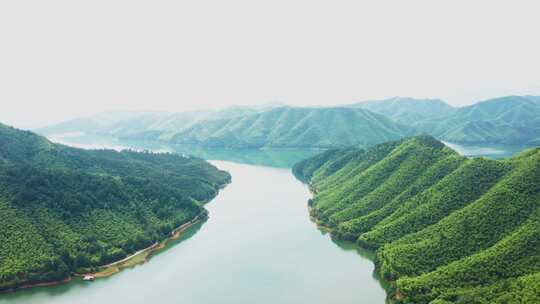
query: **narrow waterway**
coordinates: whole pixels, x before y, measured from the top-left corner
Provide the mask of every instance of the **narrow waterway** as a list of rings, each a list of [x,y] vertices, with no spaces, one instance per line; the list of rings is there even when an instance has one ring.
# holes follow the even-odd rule
[[[206,222],[191,228],[178,243],[154,257],[147,263],[124,271],[111,277],[90,282],[77,281],[61,286],[47,287],[0,295],[0,303],[53,304],[76,303],[84,304],[107,303],[236,303],[367,303],[371,304],[384,303],[385,293],[379,282],[373,275],[373,264],[366,253],[349,244],[335,243],[310,221],[307,207],[308,189],[294,178],[289,169],[284,169],[219,161],[214,161],[215,166],[230,172],[234,181],[206,206],[211,217]]]

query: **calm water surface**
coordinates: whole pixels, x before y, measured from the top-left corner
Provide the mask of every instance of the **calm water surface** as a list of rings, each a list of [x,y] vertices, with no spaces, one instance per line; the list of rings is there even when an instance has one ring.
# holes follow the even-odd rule
[[[264,150],[250,149],[240,150],[212,148],[207,148],[191,145],[173,145],[161,142],[135,141],[120,140],[110,136],[70,133],[72,134],[61,134],[49,136],[50,139],[56,142],[65,143],[83,148],[109,148],[119,150],[128,148],[142,150],[150,150],[158,152],[172,152],[181,154],[192,155],[206,159],[224,160],[241,163],[285,168],[290,167],[296,162],[321,152],[321,150],[309,149],[268,149]],[[534,146],[493,144],[475,144],[444,142],[443,143],[462,155],[470,157],[478,157],[480,156],[495,159],[507,158],[519,153],[526,149],[532,148]]]
[[[312,303],[385,303],[385,293],[374,273],[370,253],[358,249],[352,244],[335,242],[310,221],[306,204],[310,195],[306,187],[295,179],[289,170],[293,163],[320,152],[315,150],[247,150],[209,149],[187,146],[174,146],[158,143],[115,141],[111,139],[76,135],[51,139],[85,148],[141,149],[189,154],[208,159],[220,159],[212,163],[232,174],[233,182],[206,206],[210,213],[209,221],[190,228],[181,239],[145,264],[123,271],[112,277],[91,282],[76,281],[65,285],[32,289],[14,293],[0,295],[0,304],[9,303],[41,304],[88,303],[203,303]],[[445,143],[463,155],[499,158],[510,156],[526,148],[511,146],[480,146]]]
[[[477,157],[481,156],[490,158],[495,159],[502,159],[510,157],[519,153],[527,149],[532,148],[532,146],[513,145],[491,144],[460,144],[456,143],[444,142],[447,146],[453,149],[462,155],[472,157]]]
[[[284,169],[217,161],[213,163],[232,174],[233,182],[206,206],[210,213],[209,220],[192,228],[178,243],[154,257],[148,263],[125,270],[109,278],[88,282],[77,281],[66,285],[33,289],[9,294],[0,295],[0,303],[54,304],[73,303],[89,304],[102,303],[268,303],[384,303],[385,292],[373,274],[374,267],[367,253],[359,251],[350,244],[333,242],[329,236],[319,231],[309,218],[307,209],[308,189],[294,178],[289,169]]]
[[[48,136],[52,141],[86,149],[103,149],[103,148],[119,150],[128,149],[141,150],[148,150],[156,152],[164,152],[175,153],[183,155],[190,155],[209,160],[220,160],[246,164],[268,166],[282,168],[291,168],[296,162],[322,152],[325,150],[317,149],[301,149],[297,148],[285,149],[270,148],[268,149],[242,149],[210,148],[186,144],[171,144],[163,142],[142,141],[128,140],[121,140],[111,136],[86,134],[80,133],[66,133]]]

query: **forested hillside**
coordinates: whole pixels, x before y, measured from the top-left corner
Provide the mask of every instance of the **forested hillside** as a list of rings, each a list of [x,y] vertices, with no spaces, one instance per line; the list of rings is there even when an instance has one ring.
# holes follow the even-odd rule
[[[540,144],[540,96],[507,96],[483,101],[462,107],[452,107],[442,101],[434,99],[418,99],[398,97],[384,100],[360,102],[347,106],[363,108],[386,116],[396,122],[417,128],[419,132],[425,133],[446,141],[460,143],[476,143],[534,145]]]
[[[383,116],[366,110],[346,108],[314,108],[280,107],[265,112],[228,119],[201,122],[175,135],[171,140],[176,143],[200,144],[205,146],[218,147],[245,148],[277,147],[298,148],[323,148],[356,145],[366,146],[386,141],[393,140],[414,134],[414,130],[409,127],[395,123]]]
[[[310,203],[313,216],[323,225],[329,227],[335,237],[357,242],[361,246],[377,250],[376,266],[382,277],[393,282],[391,293],[394,302],[409,303],[540,303],[540,148],[532,149],[507,160],[468,159],[459,155],[432,137],[423,136],[382,144],[366,150],[358,149],[332,150],[294,165],[293,172],[298,178],[309,183],[316,194]]]
[[[484,101],[465,107],[458,108],[449,115],[441,117],[434,117],[420,121],[414,125],[419,129],[445,141],[467,143],[490,143],[540,145],[540,96],[508,96]]]
[[[413,126],[419,122],[426,120],[430,120],[438,117],[451,115],[455,109],[457,109],[438,99],[420,99],[405,97],[396,97],[388,99],[369,101],[364,101],[348,105],[348,107],[354,107],[366,109],[383,115],[398,123]]]
[[[124,136],[149,130],[153,130],[152,126],[158,121],[166,119],[170,114],[163,112],[156,112],[118,111],[116,112],[105,112],[85,117],[81,117],[50,125],[36,130],[38,133],[47,135],[52,134],[75,133],[79,132],[84,133],[118,136]]]
[[[110,150],[83,150],[52,143],[34,133],[0,125],[0,290],[16,288],[23,285],[64,279],[71,273],[112,262],[165,238],[175,228],[204,213],[203,204],[215,196],[220,188],[230,181],[230,175],[200,159],[168,154],[138,153],[130,151],[118,152]]]
[[[39,133],[49,135],[56,134],[81,132],[89,134],[108,135],[123,139],[146,140],[156,141],[161,140],[168,140],[177,133],[201,121],[225,119],[257,113],[266,110],[271,109],[275,105],[269,104],[258,107],[240,106],[234,106],[218,110],[209,110],[187,111],[174,113],[160,112],[107,112],[94,115],[87,117],[78,118],[53,125],[37,130]]]
[[[350,145],[366,146],[419,134],[428,134],[445,141],[458,143],[483,144],[540,145],[540,96],[508,96],[488,100],[461,107],[453,107],[438,99],[421,99],[398,97],[382,100],[360,102],[339,107],[289,107],[270,104],[258,107],[238,106],[212,111],[194,111],[174,113],[148,112],[121,112],[105,113],[69,121],[37,130],[41,133],[49,135],[63,133],[78,132],[109,135],[123,139],[196,144],[207,147],[248,148],[274,147],[317,148],[342,147]]]

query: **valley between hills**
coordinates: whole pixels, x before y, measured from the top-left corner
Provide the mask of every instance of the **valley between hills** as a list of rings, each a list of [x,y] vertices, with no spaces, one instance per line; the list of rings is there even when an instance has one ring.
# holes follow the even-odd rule
[[[539,303],[540,297],[540,151],[533,146],[540,143],[540,98],[532,96],[509,96],[481,102],[461,108],[451,107],[442,101],[398,98],[332,107],[292,107],[280,105],[261,107],[234,107],[222,110],[178,113],[108,113],[69,121],[38,130],[45,135],[78,133],[109,136],[125,143],[138,141],[172,148],[166,153],[156,153],[144,149],[115,151],[110,149],[86,150],[55,143],[38,134],[0,124],[0,290],[5,291],[65,281],[74,276],[107,272],[105,266],[125,259],[133,254],[167,240],[178,229],[208,215],[206,204],[217,197],[220,190],[234,181],[235,176],[206,161],[234,156],[232,162],[251,163],[252,167],[276,166],[290,170],[299,181],[308,184],[314,195],[309,201],[309,214],[330,234],[335,243],[350,242],[373,255],[376,277],[383,280],[389,303]],[[276,253],[289,254],[290,250],[278,247],[304,232],[308,233],[322,253],[320,263],[340,258],[344,252],[326,252],[328,246],[337,247],[323,235],[312,235],[314,227],[304,225],[304,230],[294,231],[294,225],[304,213],[295,213],[289,230],[268,240],[276,242]],[[465,157],[441,141],[453,143],[518,145],[522,151],[508,158],[496,160],[484,157]],[[247,225],[255,227],[251,233],[265,233],[278,227],[259,226],[256,214]],[[340,294],[356,295],[355,283],[352,273]],[[303,195],[298,188],[290,188],[294,198],[289,204],[302,204]],[[281,162],[279,158],[295,149],[307,150]],[[248,203],[227,216],[232,218],[251,209]],[[250,159],[251,151],[266,153],[266,157]],[[239,243],[250,235],[235,235],[231,243]],[[205,149],[204,159],[193,156],[198,150],[191,147]],[[193,145],[180,153],[174,151],[179,145]],[[226,149],[216,158],[211,149]],[[269,197],[281,191],[277,188],[270,188]],[[204,254],[211,255],[212,249],[207,247]],[[283,212],[274,216],[288,218]],[[232,167],[239,173],[245,168]],[[273,152],[276,159],[268,162]]]

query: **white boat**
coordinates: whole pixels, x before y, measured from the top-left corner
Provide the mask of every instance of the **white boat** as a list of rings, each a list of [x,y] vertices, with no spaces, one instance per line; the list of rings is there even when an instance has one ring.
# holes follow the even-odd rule
[[[85,275],[83,278],[84,281],[92,281],[96,278],[92,275]]]

